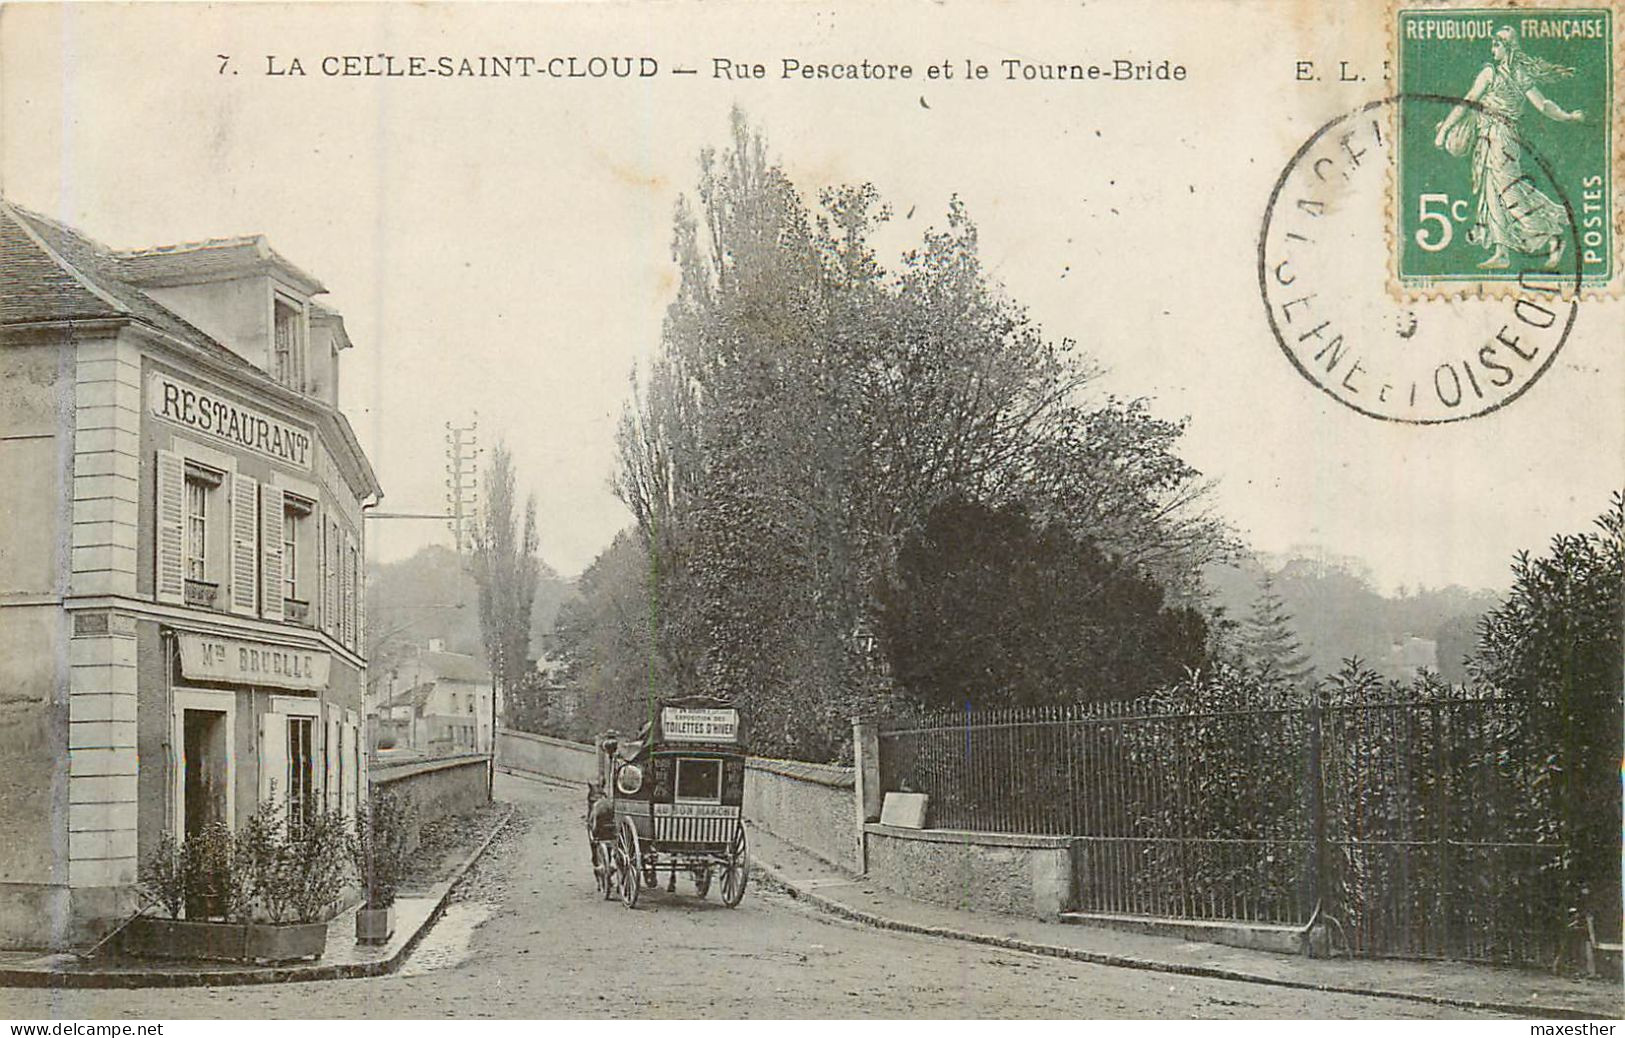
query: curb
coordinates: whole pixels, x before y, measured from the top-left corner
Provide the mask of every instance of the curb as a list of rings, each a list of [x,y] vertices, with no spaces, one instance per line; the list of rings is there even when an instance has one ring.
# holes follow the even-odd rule
[[[445,884],[431,912],[391,957],[370,962],[323,965],[319,964],[190,972],[70,972],[0,968],[0,987],[68,989],[119,989],[235,986],[375,977],[396,972],[443,914],[451,896],[497,836],[507,828],[516,810],[512,804],[482,841]]]
[[[1590,1011],[1563,1006],[1499,1003],[1403,991],[1292,980],[1215,967],[1149,960],[944,927],[900,921],[846,905],[810,890],[798,888],[775,867],[759,860],[751,862],[751,869],[769,886],[824,912],[875,928],[947,939],[1098,965],[1327,993],[1381,998],[1489,1012],[1525,1019],[1606,1019]]]

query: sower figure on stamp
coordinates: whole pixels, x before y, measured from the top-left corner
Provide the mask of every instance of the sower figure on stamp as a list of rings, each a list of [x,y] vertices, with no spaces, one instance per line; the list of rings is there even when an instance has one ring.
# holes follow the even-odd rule
[[[1525,98],[1540,114],[1559,122],[1582,122],[1582,111],[1566,112],[1542,93],[1538,84],[1572,76],[1574,70],[1524,53],[1511,26],[1498,29],[1492,44],[1492,61],[1483,67],[1464,100],[1482,105],[1482,112],[1460,103],[1438,125],[1433,143],[1453,155],[1462,155],[1472,140],[1472,188],[1477,197],[1477,221],[1468,239],[1493,251],[1479,266],[1483,269],[1502,269],[1510,265],[1509,251],[1531,254],[1545,251],[1547,267],[1555,267],[1563,255],[1568,220],[1561,205],[1537,188],[1523,171],[1517,129]]]

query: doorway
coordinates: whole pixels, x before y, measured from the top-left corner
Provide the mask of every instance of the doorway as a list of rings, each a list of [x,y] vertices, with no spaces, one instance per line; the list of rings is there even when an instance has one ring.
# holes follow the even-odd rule
[[[183,838],[192,839],[214,822],[228,822],[227,771],[227,713],[221,710],[187,708],[182,710],[183,752],[182,800]]]
[[[174,689],[169,743],[171,756],[168,831],[178,843],[197,834],[213,822],[222,822],[234,830],[236,826],[235,784],[236,780],[235,694],[222,690]]]

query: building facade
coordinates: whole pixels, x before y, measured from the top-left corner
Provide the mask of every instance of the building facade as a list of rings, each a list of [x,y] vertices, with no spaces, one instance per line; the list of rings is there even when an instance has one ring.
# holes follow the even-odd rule
[[[385,702],[378,708],[379,732],[389,732],[398,746],[436,755],[466,752],[489,752],[491,745],[491,716],[494,679],[489,669],[472,655],[444,651],[444,644],[435,638],[426,648],[416,648],[397,665],[387,679]]]
[[[255,236],[117,253],[41,215],[0,202],[0,598],[0,755],[0,823],[11,837],[0,848],[0,946],[65,947],[95,939],[136,909],[138,868],[166,832],[179,841],[216,821],[235,827],[265,799],[296,821],[317,809],[353,811],[366,786],[360,724],[364,684],[363,509],[382,497],[377,480],[338,404],[340,354],[350,345],[341,316],[313,300],[326,289]]]

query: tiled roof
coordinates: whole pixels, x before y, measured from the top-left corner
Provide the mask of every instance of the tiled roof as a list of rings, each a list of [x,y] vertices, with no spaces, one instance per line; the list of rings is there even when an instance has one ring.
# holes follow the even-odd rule
[[[126,278],[134,283],[185,283],[211,279],[236,272],[251,273],[270,266],[311,294],[326,292],[325,288],[313,277],[292,264],[270,247],[264,236],[256,234],[116,252],[113,256]]]
[[[435,689],[435,682],[427,681],[418,683],[395,695],[385,704],[386,708],[402,706],[409,706],[420,712]]]
[[[124,317],[135,318],[200,349],[242,366],[251,366],[231,350],[122,279],[117,259],[107,248],[64,225],[10,203],[0,202],[0,282],[5,288],[0,297],[0,323]]]
[[[276,385],[266,372],[143,292],[129,280],[139,256],[162,256],[190,245],[120,254],[67,226],[0,198],[0,326],[100,319],[123,319],[142,323],[270,388]],[[344,414],[329,409],[341,440],[341,455],[350,456],[360,480],[379,498],[383,495],[377,479]],[[233,247],[249,241],[264,262],[276,263],[322,292],[322,287],[267,247],[262,236],[219,240]],[[320,401],[309,400],[309,405],[322,408]]]
[[[23,323],[70,319],[91,319],[123,316],[123,312],[115,302],[100,294],[45,249],[20,214],[9,206],[0,206],[0,316],[0,323]]]
[[[420,661],[424,670],[432,673],[439,679],[486,684],[491,681],[491,672],[474,656],[456,653],[423,651],[420,655]]]

